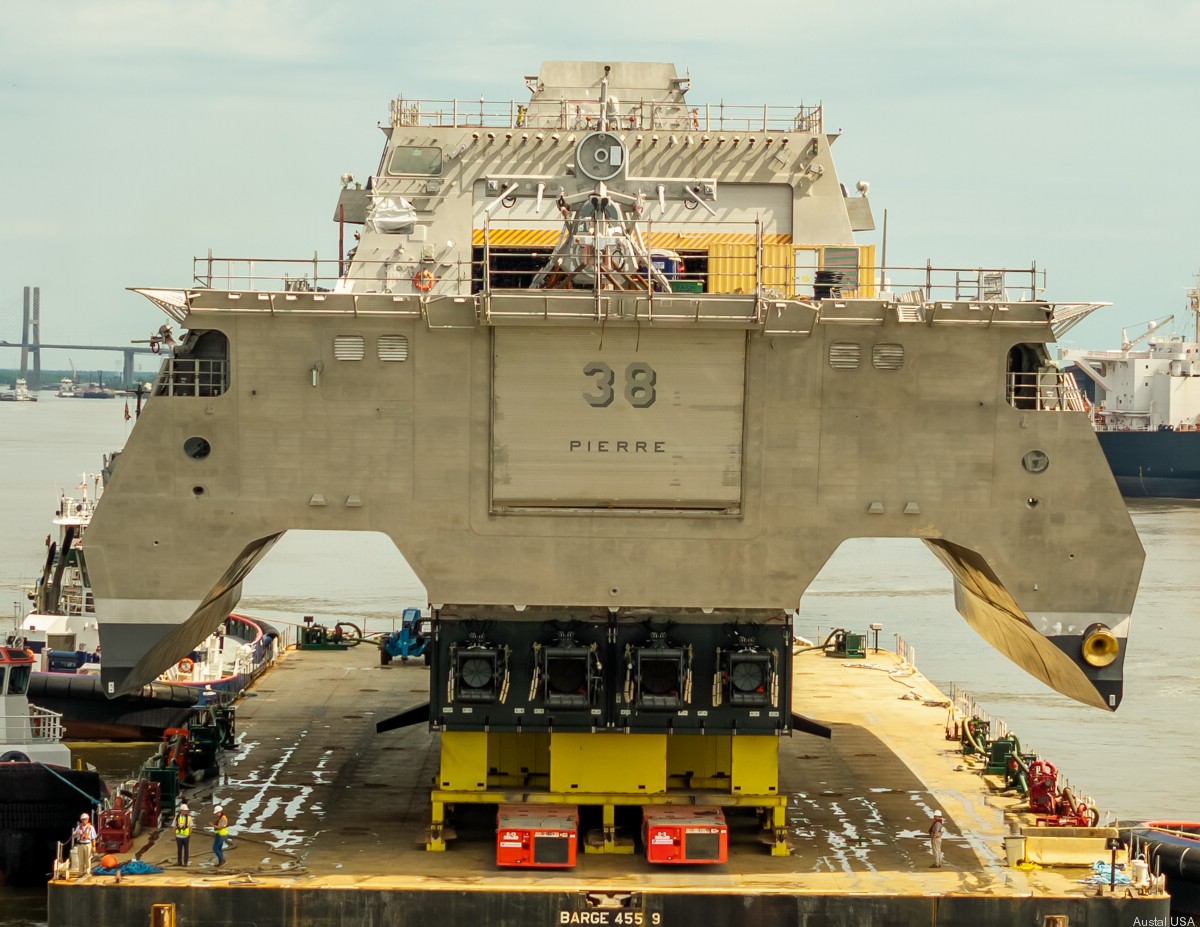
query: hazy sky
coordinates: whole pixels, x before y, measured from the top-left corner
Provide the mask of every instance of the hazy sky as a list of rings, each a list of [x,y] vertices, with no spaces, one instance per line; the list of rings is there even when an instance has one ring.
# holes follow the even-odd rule
[[[590,6],[587,24],[572,4],[488,2],[274,2],[270,0],[125,0],[45,3],[5,4],[0,42],[0,186],[0,340],[18,340],[23,285],[42,287],[43,340],[117,344],[148,336],[165,318],[125,286],[188,286],[193,254],[336,258],[337,229],[331,218],[343,171],[363,178],[376,167],[390,97],[526,99],[522,78],[546,59],[661,60],[691,71],[693,103],[824,103],[827,131],[843,131],[833,151],[843,183],[869,180],[876,221],[889,211],[888,264],[1045,266],[1052,301],[1113,301],[1068,336],[1075,346],[1116,347],[1123,327],[1184,310],[1184,292],[1200,269],[1200,54],[1200,1],[955,3],[923,0],[908,3],[698,2],[666,4],[615,0]],[[16,350],[3,348],[0,367],[16,365]],[[66,358],[50,354],[46,366],[66,366]]]

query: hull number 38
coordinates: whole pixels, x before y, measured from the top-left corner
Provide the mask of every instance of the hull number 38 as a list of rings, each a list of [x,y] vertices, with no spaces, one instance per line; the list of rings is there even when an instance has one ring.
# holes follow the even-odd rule
[[[643,362],[634,362],[625,367],[622,390],[625,401],[634,408],[643,409],[651,407],[656,399],[657,372],[648,364]],[[594,408],[606,408],[614,402],[617,386],[616,373],[607,363],[600,361],[591,361],[583,367],[583,375],[591,380],[590,388],[582,393],[585,401]]]

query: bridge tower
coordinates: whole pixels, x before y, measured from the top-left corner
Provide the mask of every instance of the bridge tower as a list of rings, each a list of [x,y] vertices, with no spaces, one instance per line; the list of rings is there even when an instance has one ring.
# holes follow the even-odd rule
[[[20,376],[26,379],[30,389],[35,391],[40,388],[41,367],[40,358],[40,287],[24,287],[23,316],[21,342]],[[33,361],[33,372],[31,377],[28,362],[31,353]]]

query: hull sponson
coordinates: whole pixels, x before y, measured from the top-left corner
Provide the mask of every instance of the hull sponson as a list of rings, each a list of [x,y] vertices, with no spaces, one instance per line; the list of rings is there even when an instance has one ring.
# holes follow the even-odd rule
[[[1052,616],[1056,620],[1051,624],[1047,616],[1039,615],[1037,628],[1015,602],[980,555],[948,542],[927,540],[926,544],[950,570],[955,579],[955,601],[957,609],[980,636],[1015,663],[1049,686],[1079,701],[1101,708],[1116,709],[1121,699],[1121,680],[1125,651],[1124,644],[1113,663],[1103,668],[1090,667],[1081,657],[1080,636],[1084,629],[1098,622],[1113,628],[1123,638],[1125,629],[1124,616],[1099,611]],[[1054,633],[1065,628],[1076,633]]]
[[[129,694],[157,679],[161,673],[187,655],[225,621],[240,599],[241,581],[281,535],[277,534],[246,541],[236,556],[229,560],[229,547],[204,552],[209,556],[192,555],[196,550],[186,537],[176,541],[182,554],[180,561],[170,566],[170,580],[158,575],[153,583],[131,582],[122,587],[123,596],[105,602],[110,615],[100,620],[100,640],[103,657],[100,677],[107,696]],[[89,549],[89,563],[95,590],[99,587],[98,577],[108,574],[111,563],[101,546],[94,560]],[[153,551],[167,545],[174,532],[161,524],[150,531],[149,546]],[[222,562],[216,583],[203,567]],[[113,510],[121,509],[127,498],[119,496]],[[120,478],[115,471],[111,479],[113,486],[121,486]],[[164,598],[163,593],[174,593],[179,598]]]
[[[212,399],[169,397],[149,403],[132,431],[89,529],[89,556],[104,636],[105,678],[119,693],[144,685],[214,627],[236,602],[237,584],[274,538],[287,529],[380,530],[391,536],[435,602],[644,607],[792,608],[839,544],[851,537],[953,538],[942,557],[962,581],[972,550],[988,568],[987,590],[963,609],[982,634],[1028,671],[1073,698],[1110,707],[1111,679],[1097,693],[1098,673],[1052,656],[1062,648],[1036,639],[1039,615],[1130,614],[1144,553],[1085,414],[1015,409],[1004,398],[1005,360],[1013,343],[1053,340],[1043,304],[1012,304],[1004,326],[904,325],[887,303],[851,301],[854,319],[875,319],[871,326],[822,321],[808,337],[775,338],[744,331],[744,391],[739,506],[728,512],[575,509],[506,511],[493,505],[495,416],[538,415],[538,409],[495,405],[493,332],[483,325],[430,329],[434,310],[379,295],[379,314],[370,314],[372,296],[327,294],[319,312],[266,313],[214,291],[189,292],[188,329],[221,331],[230,339],[231,389]],[[333,339],[348,329],[338,305],[369,342],[383,333],[408,337],[408,362],[388,368],[339,364],[332,354]],[[860,369],[851,377],[827,363],[831,343],[900,344],[908,359],[901,370]],[[632,356],[614,335],[623,323],[609,320],[604,339],[595,323],[596,351],[616,366]],[[185,630],[164,635],[151,597],[172,600]],[[214,449],[205,460],[190,459],[181,449],[191,435],[204,436]],[[1033,448],[1045,452],[1051,464],[1039,474],[1024,470],[1021,457]],[[550,379],[579,373],[553,353],[542,360]],[[309,371],[319,344],[324,369],[316,389]],[[590,306],[591,294],[561,294],[555,301]],[[667,455],[661,463],[686,477],[685,458]]]

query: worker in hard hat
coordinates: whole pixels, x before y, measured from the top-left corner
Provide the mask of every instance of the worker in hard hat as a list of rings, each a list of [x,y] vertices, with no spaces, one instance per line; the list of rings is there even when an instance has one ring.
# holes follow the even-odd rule
[[[931,868],[940,868],[942,865],[942,839],[944,831],[944,826],[941,811],[934,813],[933,820],[928,831],[930,839],[931,850],[934,861],[931,865]]]
[[[192,826],[192,820],[187,802],[182,802],[176,813],[174,823],[177,852],[177,864],[182,867],[186,867],[189,863],[190,853],[190,834]]]
[[[86,874],[91,872],[92,854],[97,838],[97,832],[91,823],[89,814],[85,812],[80,817],[79,821],[72,834],[75,845],[79,847],[81,872]]]
[[[226,861],[223,850],[228,833],[228,819],[222,806],[218,805],[214,809],[214,817],[211,825],[214,835],[213,852],[217,860],[217,867],[223,866]]]

